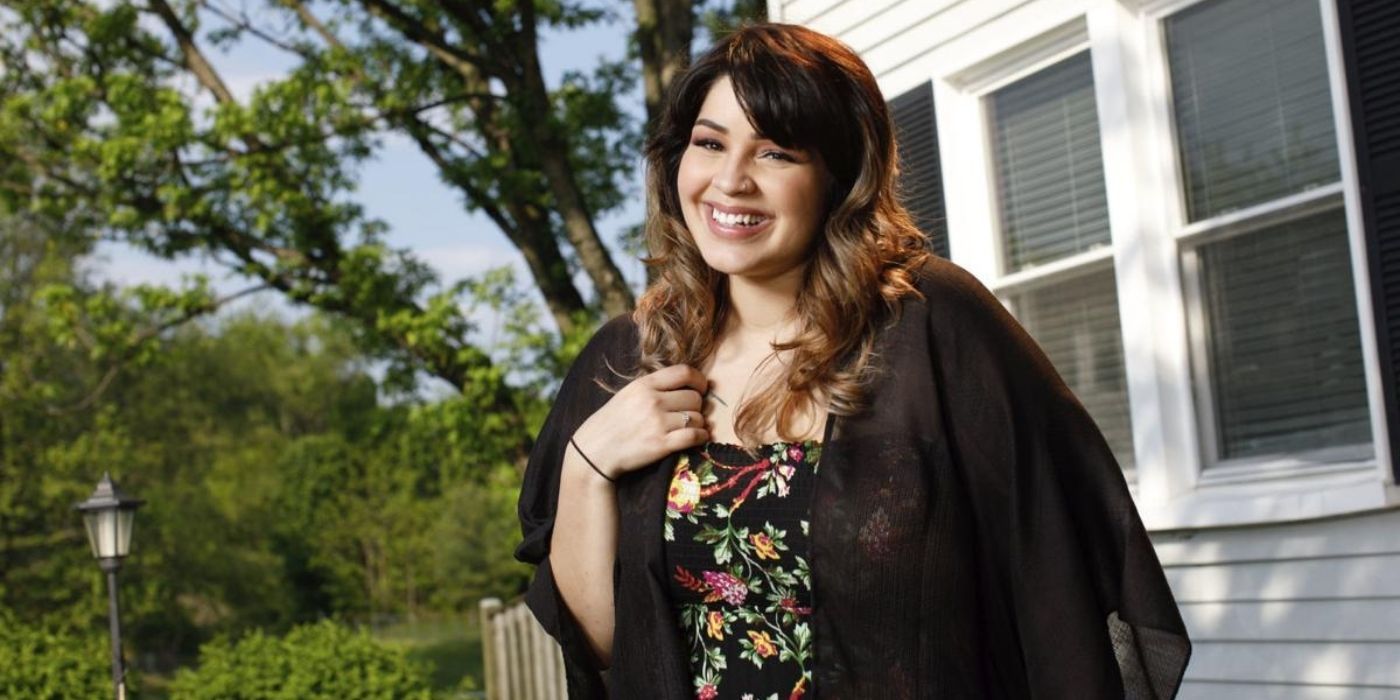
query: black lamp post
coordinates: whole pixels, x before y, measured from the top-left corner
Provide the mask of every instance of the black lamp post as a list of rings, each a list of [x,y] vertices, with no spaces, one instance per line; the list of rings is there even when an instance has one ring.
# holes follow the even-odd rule
[[[116,700],[125,700],[124,667],[121,650],[117,573],[121,566],[122,559],[128,555],[135,512],[145,501],[131,498],[120,490],[108,473],[104,473],[92,495],[85,501],[74,507],[82,513],[93,553],[106,576],[109,595],[109,615],[112,657],[112,673]]]

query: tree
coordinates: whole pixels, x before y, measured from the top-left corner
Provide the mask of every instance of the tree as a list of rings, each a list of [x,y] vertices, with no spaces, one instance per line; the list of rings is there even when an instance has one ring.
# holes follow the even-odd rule
[[[626,312],[633,297],[596,230],[595,219],[632,195],[625,185],[641,136],[614,96],[631,85],[636,70],[629,64],[601,64],[591,74],[573,73],[551,89],[540,70],[538,31],[617,19],[610,9],[568,0],[326,0],[271,0],[251,14],[233,10],[220,0],[6,0],[0,13],[5,71],[0,76],[0,157],[16,166],[0,170],[0,190],[16,205],[53,213],[80,208],[101,213],[94,230],[169,258],[202,253],[302,303],[355,320],[364,347],[397,364],[421,368],[459,387],[490,375],[491,359],[468,341],[472,325],[456,308],[461,286],[443,286],[419,260],[387,243],[383,226],[345,196],[353,188],[355,167],[372,154],[384,134],[410,137],[472,210],[484,213],[521,253],[556,327],[564,336],[586,332],[598,315]],[[636,36],[650,115],[666,84],[689,59],[698,4],[691,0],[635,0]],[[241,101],[232,93],[208,49],[243,41],[258,42],[294,57],[297,67]],[[709,9],[712,20],[760,11],[763,3],[743,0]],[[509,391],[496,389],[493,408],[511,413]],[[575,265],[591,283],[590,295],[574,284]]]

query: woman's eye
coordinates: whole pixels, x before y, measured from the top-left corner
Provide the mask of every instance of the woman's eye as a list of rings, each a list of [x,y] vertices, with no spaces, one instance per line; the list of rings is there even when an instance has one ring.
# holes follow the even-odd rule
[[[782,151],[766,151],[761,155],[777,160],[789,162],[796,162],[796,158],[792,156],[792,155]]]
[[[697,147],[707,150],[715,151],[723,149],[722,147],[716,140],[707,138],[697,138],[692,141],[692,144]]]

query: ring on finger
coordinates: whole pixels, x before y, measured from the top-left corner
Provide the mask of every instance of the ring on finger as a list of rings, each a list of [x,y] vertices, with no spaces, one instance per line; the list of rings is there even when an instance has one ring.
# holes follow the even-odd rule
[[[691,421],[691,415],[687,412],[682,412],[683,421],[682,426],[683,429],[688,427]]]

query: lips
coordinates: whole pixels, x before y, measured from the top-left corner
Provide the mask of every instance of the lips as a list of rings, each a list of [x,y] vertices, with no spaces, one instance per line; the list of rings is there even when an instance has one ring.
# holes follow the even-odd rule
[[[748,238],[768,229],[774,218],[754,209],[722,207],[713,204],[705,203],[702,210],[709,228],[716,236],[732,240]]]

